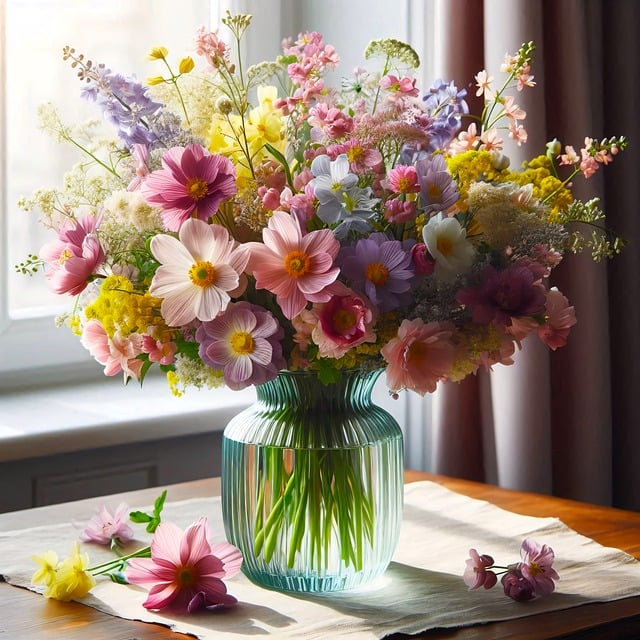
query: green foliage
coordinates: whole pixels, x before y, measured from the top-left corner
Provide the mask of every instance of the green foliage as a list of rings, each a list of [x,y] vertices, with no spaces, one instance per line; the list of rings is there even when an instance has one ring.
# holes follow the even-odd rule
[[[164,507],[167,492],[165,489],[160,496],[155,500],[152,515],[142,511],[132,511],[129,515],[131,521],[138,524],[147,524],[146,531],[153,534],[161,521],[161,513]]]

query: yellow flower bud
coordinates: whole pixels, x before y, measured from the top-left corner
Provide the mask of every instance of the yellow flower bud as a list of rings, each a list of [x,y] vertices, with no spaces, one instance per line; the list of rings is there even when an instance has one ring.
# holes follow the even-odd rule
[[[165,80],[162,76],[155,76],[153,77],[148,77],[146,81],[149,86],[152,86],[160,84],[166,81]]]
[[[168,48],[161,46],[157,47],[153,47],[148,55],[148,59],[153,60],[158,60],[165,59],[168,54]]]
[[[189,56],[181,59],[179,63],[179,72],[182,74],[186,74],[190,72],[194,69],[195,65],[194,60]]]

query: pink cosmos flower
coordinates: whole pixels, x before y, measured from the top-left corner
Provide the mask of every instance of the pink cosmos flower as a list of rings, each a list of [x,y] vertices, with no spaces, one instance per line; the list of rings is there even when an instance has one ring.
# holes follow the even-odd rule
[[[200,145],[192,144],[185,147],[174,147],[165,152],[162,159],[163,168],[153,172],[147,176],[141,188],[144,197],[149,204],[161,207],[164,224],[167,230],[178,231],[184,222],[194,216],[206,222],[216,213],[221,203],[236,194],[235,167],[229,159],[219,154],[211,154]]]
[[[399,327],[397,336],[388,342],[381,350],[381,354],[388,363],[386,371],[388,387],[395,392],[407,388],[422,395],[435,391],[438,381],[444,378],[452,365],[454,354],[454,348],[450,342],[450,338],[453,332],[453,324],[446,322],[430,322],[426,324],[418,318],[412,320],[404,319]]]
[[[546,294],[545,312],[547,319],[544,325],[538,327],[538,335],[543,342],[553,350],[566,345],[568,336],[570,330],[577,322],[574,307],[569,305],[568,299],[556,288],[552,287]]]
[[[387,177],[382,186],[388,187],[396,193],[400,193],[404,194],[411,193],[419,193],[421,189],[416,169],[413,165],[397,165],[388,172]]]
[[[326,302],[332,297],[328,287],[335,282],[340,270],[333,264],[339,250],[339,243],[330,229],[324,229],[312,231],[303,236],[299,225],[296,220],[286,213],[275,211],[269,221],[268,227],[263,230],[263,243],[252,242],[242,245],[249,253],[248,271],[254,274],[256,281],[256,288],[269,290],[274,293],[285,317],[291,319],[299,314],[305,307],[308,302]]]
[[[318,322],[312,332],[312,339],[319,348],[319,355],[323,357],[339,359],[351,348],[365,342],[374,342],[376,337],[372,328],[373,322],[373,313],[362,297],[352,292],[346,295],[336,295],[328,302],[313,308],[318,317]]]
[[[288,367],[283,355],[281,342],[284,337],[284,331],[274,316],[263,308],[243,301],[230,304],[225,313],[210,321],[203,322],[196,332],[196,339],[200,345],[199,354],[204,363],[213,368],[223,370],[225,383],[230,389],[239,390],[248,386],[261,384],[276,377],[279,370]]]
[[[494,564],[494,559],[490,556],[485,554],[479,555],[476,549],[472,548],[469,550],[470,558],[466,560],[466,568],[462,578],[471,591],[479,588],[490,589],[497,583],[497,577],[495,573],[489,570]]]
[[[105,254],[96,234],[101,219],[88,215],[77,220],[66,220],[60,229],[58,239],[44,245],[40,251],[41,258],[48,263],[49,268],[46,274],[55,293],[77,295],[85,289],[90,278],[105,261]]]
[[[241,277],[247,263],[247,254],[237,249],[237,242],[231,238],[226,228],[215,224],[210,225],[198,219],[189,219],[180,227],[179,238],[164,234],[155,235],[150,242],[151,253],[162,264],[157,270],[149,288],[151,295],[162,298],[161,311],[167,325],[182,326],[197,318],[202,321],[211,320],[227,308],[231,294],[241,294],[244,281]]]
[[[121,503],[113,513],[103,504],[98,511],[89,521],[80,536],[81,540],[88,542],[93,542],[98,544],[109,545],[114,541],[121,546],[134,538],[134,534],[133,530],[128,523],[129,506],[125,503]]]
[[[208,521],[203,516],[184,531],[171,522],[162,522],[157,528],[151,543],[151,558],[131,558],[124,573],[127,580],[133,584],[152,586],[143,605],[146,609],[156,610],[169,607],[180,612],[190,613],[203,608],[211,610],[220,607],[228,607],[237,604],[236,598],[227,593],[227,589],[222,579],[232,577],[239,572],[242,562],[241,552],[231,544],[224,542],[212,547],[208,541],[209,535]]]
[[[528,538],[523,541],[521,548],[521,554],[522,562],[518,565],[522,575],[532,586],[536,595],[542,597],[548,595],[554,591],[555,587],[554,580],[559,580],[559,575],[552,566],[555,557],[552,549],[547,544],[540,544],[533,540]]]
[[[97,320],[90,320],[85,326],[81,338],[81,343],[99,363],[105,365],[104,374],[111,377],[122,371],[126,381],[127,377],[139,378],[142,367],[144,363],[136,357],[143,352],[143,340],[141,335],[135,333],[128,336],[123,336],[118,332],[110,339],[102,324]]]

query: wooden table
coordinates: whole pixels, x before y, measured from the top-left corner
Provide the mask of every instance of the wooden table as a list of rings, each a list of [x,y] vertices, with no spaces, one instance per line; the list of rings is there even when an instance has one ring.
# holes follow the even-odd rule
[[[15,640],[57,639],[64,640],[182,640],[187,636],[174,633],[163,627],[111,617],[85,605],[49,600],[27,590],[0,583],[0,638]],[[456,640],[516,638],[520,640],[539,640],[549,638],[582,638],[607,640],[640,638],[640,596],[601,604],[594,604],[503,622],[449,630],[434,630],[422,634],[419,638]],[[556,516],[577,531],[607,546],[617,547],[640,559],[640,513],[589,505],[573,501],[502,489],[488,485],[417,472],[407,472],[406,481],[433,480],[451,489],[475,498],[480,498],[517,513],[536,516]],[[160,492],[157,488],[10,513],[0,514],[0,531],[23,528],[75,519],[84,520],[95,507],[106,500],[112,503],[122,499],[132,506],[150,504]],[[191,497],[203,497],[219,494],[219,480],[212,479],[171,486],[169,492],[170,500],[177,501]],[[397,634],[394,639],[408,637]]]

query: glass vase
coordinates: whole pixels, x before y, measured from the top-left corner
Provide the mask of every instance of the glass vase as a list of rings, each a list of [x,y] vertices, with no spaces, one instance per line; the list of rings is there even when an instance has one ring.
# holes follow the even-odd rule
[[[231,421],[224,431],[222,450],[222,506],[227,540],[241,549],[244,556],[243,571],[254,582],[263,586],[293,592],[329,592],[353,588],[370,581],[385,571],[396,547],[402,516],[403,486],[403,443],[401,428],[389,413],[372,402],[371,392],[380,372],[345,371],[339,383],[323,384],[314,372],[295,372],[283,371],[273,380],[257,387],[257,401]]]

